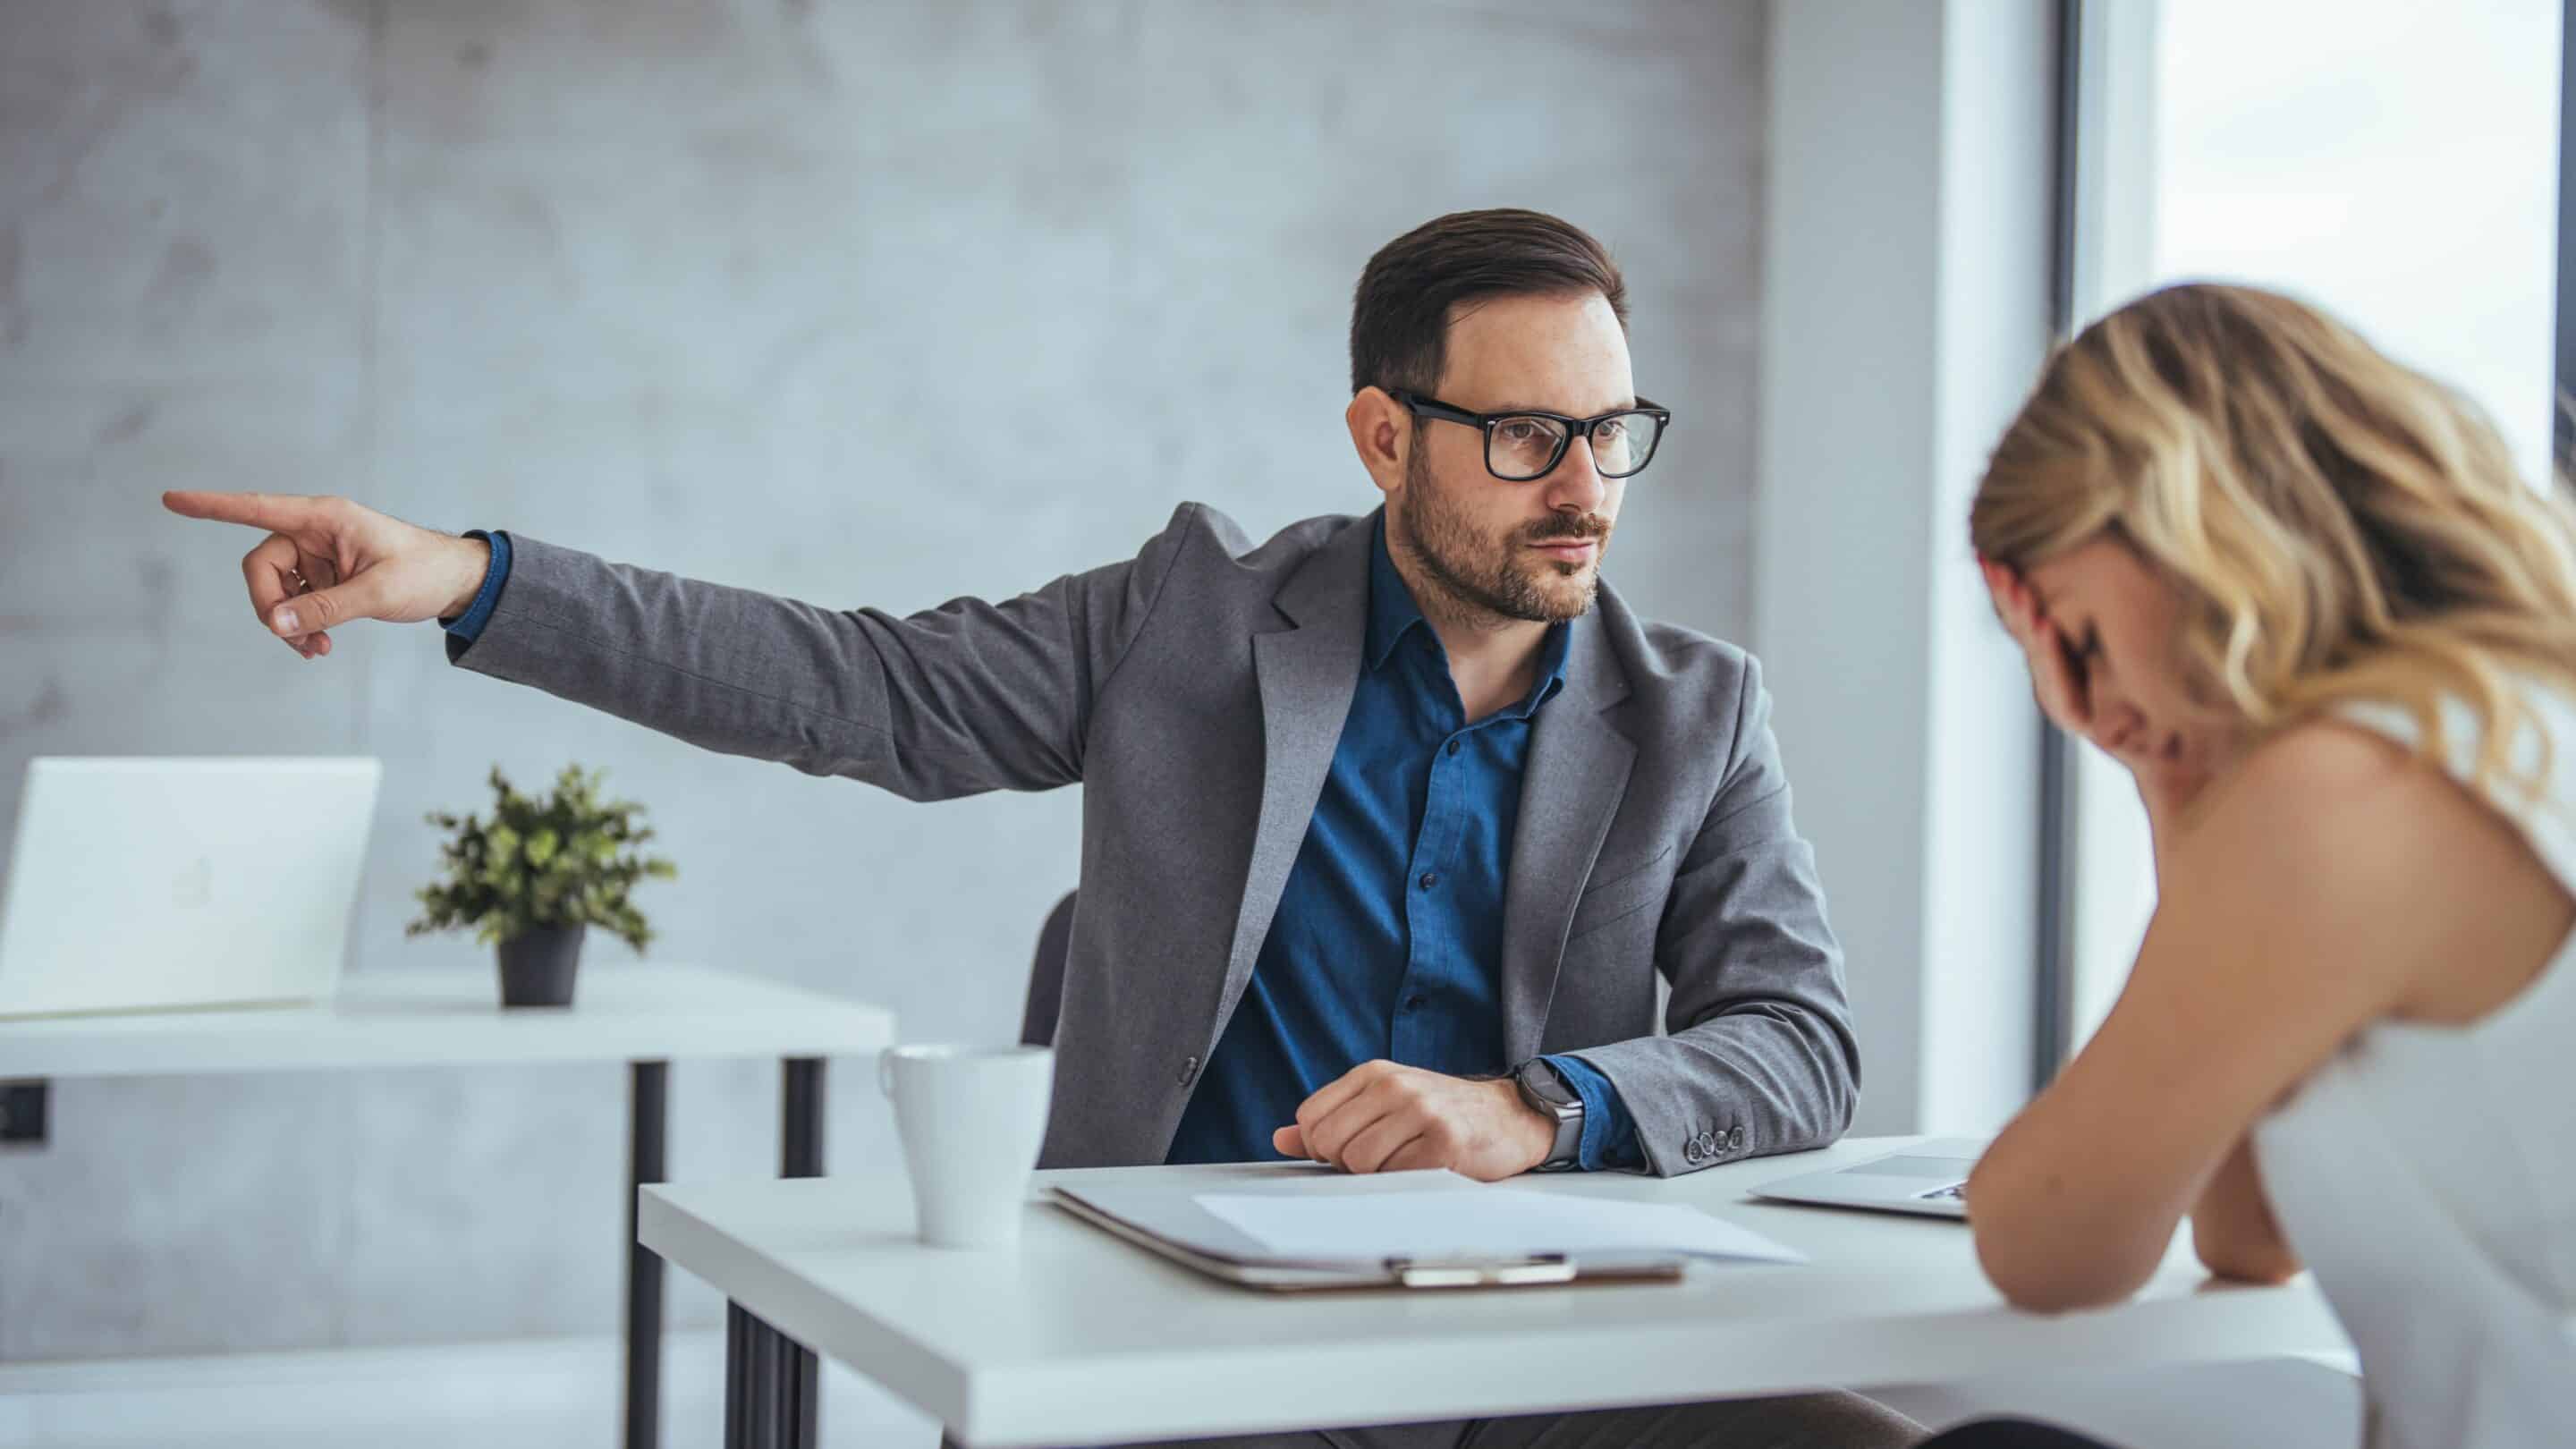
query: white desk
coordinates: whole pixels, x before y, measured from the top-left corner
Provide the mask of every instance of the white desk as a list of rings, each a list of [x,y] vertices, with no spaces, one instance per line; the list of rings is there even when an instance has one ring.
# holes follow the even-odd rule
[[[620,1251],[627,1260],[625,1445],[639,1449],[658,1443],[661,1261],[637,1243],[634,1190],[664,1177],[668,1061],[672,1059],[776,1056],[784,1060],[782,1173],[807,1178],[821,1173],[822,1065],[828,1056],[876,1053],[894,1039],[891,1012],[753,978],[684,967],[592,963],[582,971],[571,1008],[499,1008],[495,970],[353,972],[331,1003],[0,1021],[0,1077],[187,1075],[578,1061],[629,1062],[630,1207]],[[789,1370],[811,1379],[811,1364],[790,1362]]]
[[[801,1443],[792,1392],[776,1367],[791,1341],[845,1362],[985,1449],[1472,1417],[1959,1379],[1995,1372],[2270,1357],[2347,1349],[2323,1300],[2305,1280],[2280,1289],[2210,1285],[2182,1245],[2135,1301],[2104,1311],[2045,1319],[2008,1309],[1978,1271],[1966,1228],[1954,1222],[1758,1204],[1744,1197],[1751,1184],[1888,1150],[1915,1139],[1874,1139],[1789,1158],[1748,1161],[1669,1181],[1622,1175],[1535,1177],[1521,1186],[1692,1204],[1804,1250],[1815,1260],[1802,1267],[1696,1266],[1681,1284],[1276,1297],[1215,1283],[1034,1202],[1018,1254],[943,1252],[917,1246],[904,1182],[894,1178],[692,1184],[644,1191],[641,1241],[724,1292],[735,1306],[728,1350],[728,1444]],[[1216,1184],[1279,1167],[1124,1169],[1185,1174]],[[1041,1174],[1043,1184],[1095,1174]]]

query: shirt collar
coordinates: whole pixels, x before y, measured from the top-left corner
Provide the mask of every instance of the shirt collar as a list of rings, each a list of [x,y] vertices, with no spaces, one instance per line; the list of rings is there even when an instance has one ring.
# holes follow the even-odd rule
[[[1372,670],[1382,667],[1409,630],[1428,626],[1416,600],[1392,560],[1382,511],[1373,528],[1367,644],[1367,661]]]
[[[1410,631],[1431,629],[1412,592],[1393,563],[1382,509],[1373,528],[1366,660],[1371,670],[1382,668]],[[1573,633],[1568,624],[1559,623],[1549,628],[1542,646],[1539,677],[1520,704],[1502,712],[1505,716],[1526,717],[1562,689]]]
[[[1526,718],[1565,687],[1565,673],[1570,654],[1573,631],[1570,623],[1560,622],[1550,626],[1543,644],[1538,678],[1515,712]]]

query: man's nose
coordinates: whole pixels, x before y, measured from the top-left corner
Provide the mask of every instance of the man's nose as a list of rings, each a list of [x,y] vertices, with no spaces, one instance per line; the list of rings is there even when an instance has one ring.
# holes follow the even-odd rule
[[[1608,492],[1608,482],[1598,471],[1588,435],[1578,435],[1569,441],[1565,455],[1547,478],[1548,503],[1552,509],[1588,515],[1598,511]]]

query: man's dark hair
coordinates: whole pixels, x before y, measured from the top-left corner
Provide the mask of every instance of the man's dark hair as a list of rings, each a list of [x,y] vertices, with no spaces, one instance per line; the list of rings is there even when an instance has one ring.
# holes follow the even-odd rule
[[[1626,328],[1625,282],[1607,250],[1593,237],[1561,219],[1533,211],[1507,208],[1453,213],[1437,218],[1383,246],[1367,263],[1355,291],[1350,337],[1352,392],[1372,386],[1428,393],[1436,389],[1445,361],[1446,334],[1453,308],[1501,296],[1600,293]]]

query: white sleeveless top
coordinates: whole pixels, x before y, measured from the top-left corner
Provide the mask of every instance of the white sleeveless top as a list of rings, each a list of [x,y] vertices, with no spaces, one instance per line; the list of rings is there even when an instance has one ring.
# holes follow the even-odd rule
[[[2457,1028],[2384,1020],[2362,1029],[2255,1130],[2255,1152],[2265,1189],[2286,1240],[2311,1268],[2363,1361],[2368,1449],[2528,1449],[2576,1445],[2576,963],[2575,935],[2519,995],[2475,1023]],[[2519,798],[2510,776],[2485,793],[2563,884],[2576,892],[2576,704],[2550,689],[2523,694],[2554,746],[2546,788],[2536,804]],[[2478,749],[2473,716],[2458,706],[2444,720],[2452,772],[2466,784]],[[2419,732],[2405,710],[2372,706],[2347,710],[2347,718],[2413,746]],[[2513,765],[2526,769],[2540,759],[2536,736],[2525,728]]]

